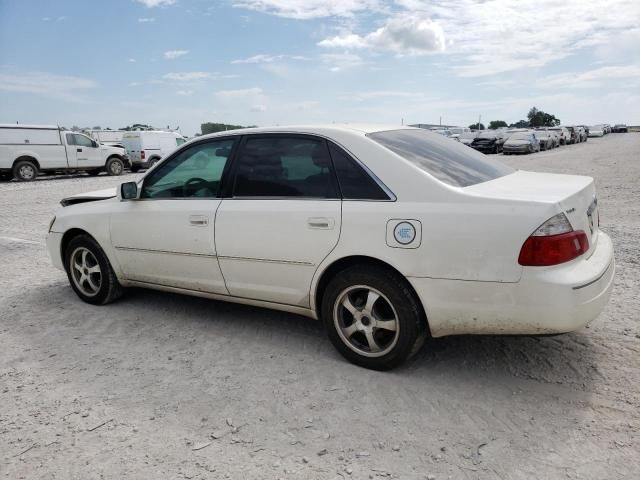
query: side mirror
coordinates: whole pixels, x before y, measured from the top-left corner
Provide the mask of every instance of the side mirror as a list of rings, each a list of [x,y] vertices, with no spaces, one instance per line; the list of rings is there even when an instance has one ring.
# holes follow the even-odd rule
[[[130,182],[122,183],[119,188],[119,193],[118,197],[122,200],[132,200],[138,198],[138,189],[137,182]]]

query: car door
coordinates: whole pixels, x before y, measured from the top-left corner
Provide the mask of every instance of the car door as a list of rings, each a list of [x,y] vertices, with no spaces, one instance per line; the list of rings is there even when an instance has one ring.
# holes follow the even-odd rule
[[[100,167],[104,165],[104,160],[98,144],[94,140],[84,135],[75,133],[73,134],[76,154],[76,162],[74,166],[76,168]]]
[[[341,225],[341,205],[333,169],[325,140],[307,135],[274,134],[270,135],[249,135],[244,138],[233,164],[233,181],[218,210],[215,233],[219,261],[230,295],[298,306],[309,306],[309,293],[311,281],[316,268],[337,244]]]
[[[177,151],[141,181],[139,199],[120,202],[110,219],[111,239],[119,263],[127,280],[214,293],[227,293],[218,263],[214,233],[216,211],[220,203],[219,195],[223,172],[236,140],[227,138],[199,142]]]
[[[70,168],[76,168],[78,164],[78,154],[82,154],[82,146],[76,146],[75,134],[71,133],[65,133],[66,146],[67,158],[67,166]]]

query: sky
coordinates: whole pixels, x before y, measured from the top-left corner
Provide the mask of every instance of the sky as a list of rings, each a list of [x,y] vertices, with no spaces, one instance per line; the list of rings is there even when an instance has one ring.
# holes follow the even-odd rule
[[[465,126],[478,121],[505,120],[508,124],[524,118],[532,105],[556,116],[565,124],[623,123],[640,125],[640,0],[391,0],[39,0],[0,0],[0,123],[27,123],[118,128],[135,123],[178,128],[188,137],[198,132],[203,121],[264,126],[272,125],[357,122],[393,124],[436,123]]]

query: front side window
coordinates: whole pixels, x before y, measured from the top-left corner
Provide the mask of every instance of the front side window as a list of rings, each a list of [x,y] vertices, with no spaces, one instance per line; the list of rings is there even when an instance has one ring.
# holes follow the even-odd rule
[[[93,147],[93,143],[92,140],[87,137],[83,135],[78,134],[74,134],[75,141],[75,145],[76,145],[84,147]]]
[[[141,198],[154,198],[158,199],[179,198],[212,198],[217,197],[219,190],[223,172],[235,140],[229,139],[198,144],[186,149],[164,162],[145,179],[141,193]]]
[[[68,145],[73,145],[77,144],[75,142],[74,134],[68,133],[66,135],[66,140]]]
[[[264,137],[248,137],[245,144],[238,155],[233,193],[233,197],[299,197],[322,198],[337,198],[336,189],[327,146],[325,140],[306,137],[294,137],[283,135]]]
[[[473,185],[498,178],[514,172],[512,168],[491,159],[471,148],[436,134],[417,129],[404,129],[372,133],[367,135],[370,138],[446,184],[457,187],[464,187]]]
[[[176,137],[176,144],[177,146],[182,145],[186,141],[185,139]]]

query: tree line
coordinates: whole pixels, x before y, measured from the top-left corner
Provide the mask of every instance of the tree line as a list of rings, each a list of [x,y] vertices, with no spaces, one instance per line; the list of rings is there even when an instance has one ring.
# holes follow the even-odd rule
[[[504,127],[515,128],[527,128],[550,127],[560,125],[561,121],[553,115],[538,109],[534,106],[529,111],[527,115],[528,120],[520,120],[514,123],[509,124],[502,120],[492,120],[487,127],[490,129],[496,129]],[[486,129],[485,125],[481,123],[476,123],[469,125],[469,128],[475,130],[477,129],[482,130]]]

